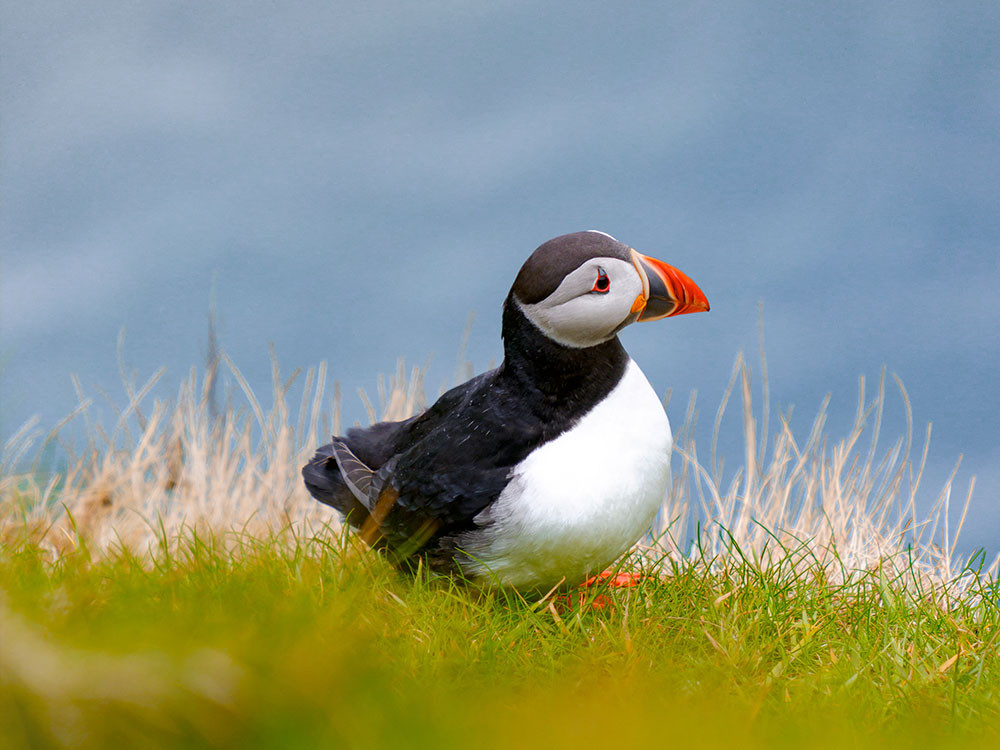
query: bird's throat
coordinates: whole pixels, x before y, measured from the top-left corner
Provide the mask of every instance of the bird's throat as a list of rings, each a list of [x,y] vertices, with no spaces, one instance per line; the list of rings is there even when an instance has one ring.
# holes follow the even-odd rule
[[[527,318],[513,299],[509,295],[504,305],[502,324],[505,358],[501,370],[504,377],[516,380],[527,391],[533,391],[545,399],[594,404],[610,391],[620,379],[630,359],[617,337],[592,347],[582,348],[567,347],[549,338]]]

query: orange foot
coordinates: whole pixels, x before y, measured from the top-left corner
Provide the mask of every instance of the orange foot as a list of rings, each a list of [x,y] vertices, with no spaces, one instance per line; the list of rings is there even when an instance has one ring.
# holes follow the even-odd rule
[[[609,570],[588,579],[578,586],[581,590],[576,594],[565,594],[557,595],[554,599],[554,603],[567,609],[571,609],[575,606],[583,606],[588,598],[586,592],[582,590],[600,585],[604,585],[615,588],[630,588],[639,585],[642,578],[641,574],[626,572],[615,573]],[[598,594],[590,601],[590,608],[596,610],[608,609],[612,606],[612,599],[604,594]]]
[[[588,587],[603,583],[611,587],[620,588],[630,588],[638,585],[642,577],[640,573],[628,572],[619,572],[617,574],[609,570],[588,579],[581,585],[581,588]]]

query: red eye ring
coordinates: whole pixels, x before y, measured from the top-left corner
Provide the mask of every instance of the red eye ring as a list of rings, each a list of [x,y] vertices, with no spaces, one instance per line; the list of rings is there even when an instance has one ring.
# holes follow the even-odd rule
[[[594,293],[605,294],[610,290],[610,280],[603,268],[598,267],[598,276],[591,291]]]

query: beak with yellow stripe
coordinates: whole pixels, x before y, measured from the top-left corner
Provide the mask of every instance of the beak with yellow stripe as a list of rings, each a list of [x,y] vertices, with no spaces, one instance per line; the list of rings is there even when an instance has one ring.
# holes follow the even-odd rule
[[[642,280],[642,292],[634,301],[631,312],[639,312],[638,321],[652,321],[673,316],[711,310],[705,295],[695,282],[678,269],[662,261],[639,253],[632,248],[631,253],[632,262]]]

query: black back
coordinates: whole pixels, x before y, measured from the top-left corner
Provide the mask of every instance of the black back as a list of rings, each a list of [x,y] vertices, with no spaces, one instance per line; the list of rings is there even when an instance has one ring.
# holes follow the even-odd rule
[[[514,298],[517,283],[503,306],[504,363],[447,392],[423,414],[401,422],[377,424],[365,429],[353,428],[341,439],[359,459],[375,470],[395,460],[388,482],[398,495],[379,524],[381,538],[375,543],[405,557],[415,552],[425,553],[435,568],[451,569],[457,536],[477,528],[474,517],[497,499],[509,481],[511,470],[534,449],[568,430],[615,387],[627,367],[628,357],[617,338],[587,349],[568,348],[549,339],[524,316]],[[350,492],[339,473],[330,446],[323,446],[302,470],[307,487],[317,499],[342,511],[352,525],[361,529],[369,519],[369,512]]]

